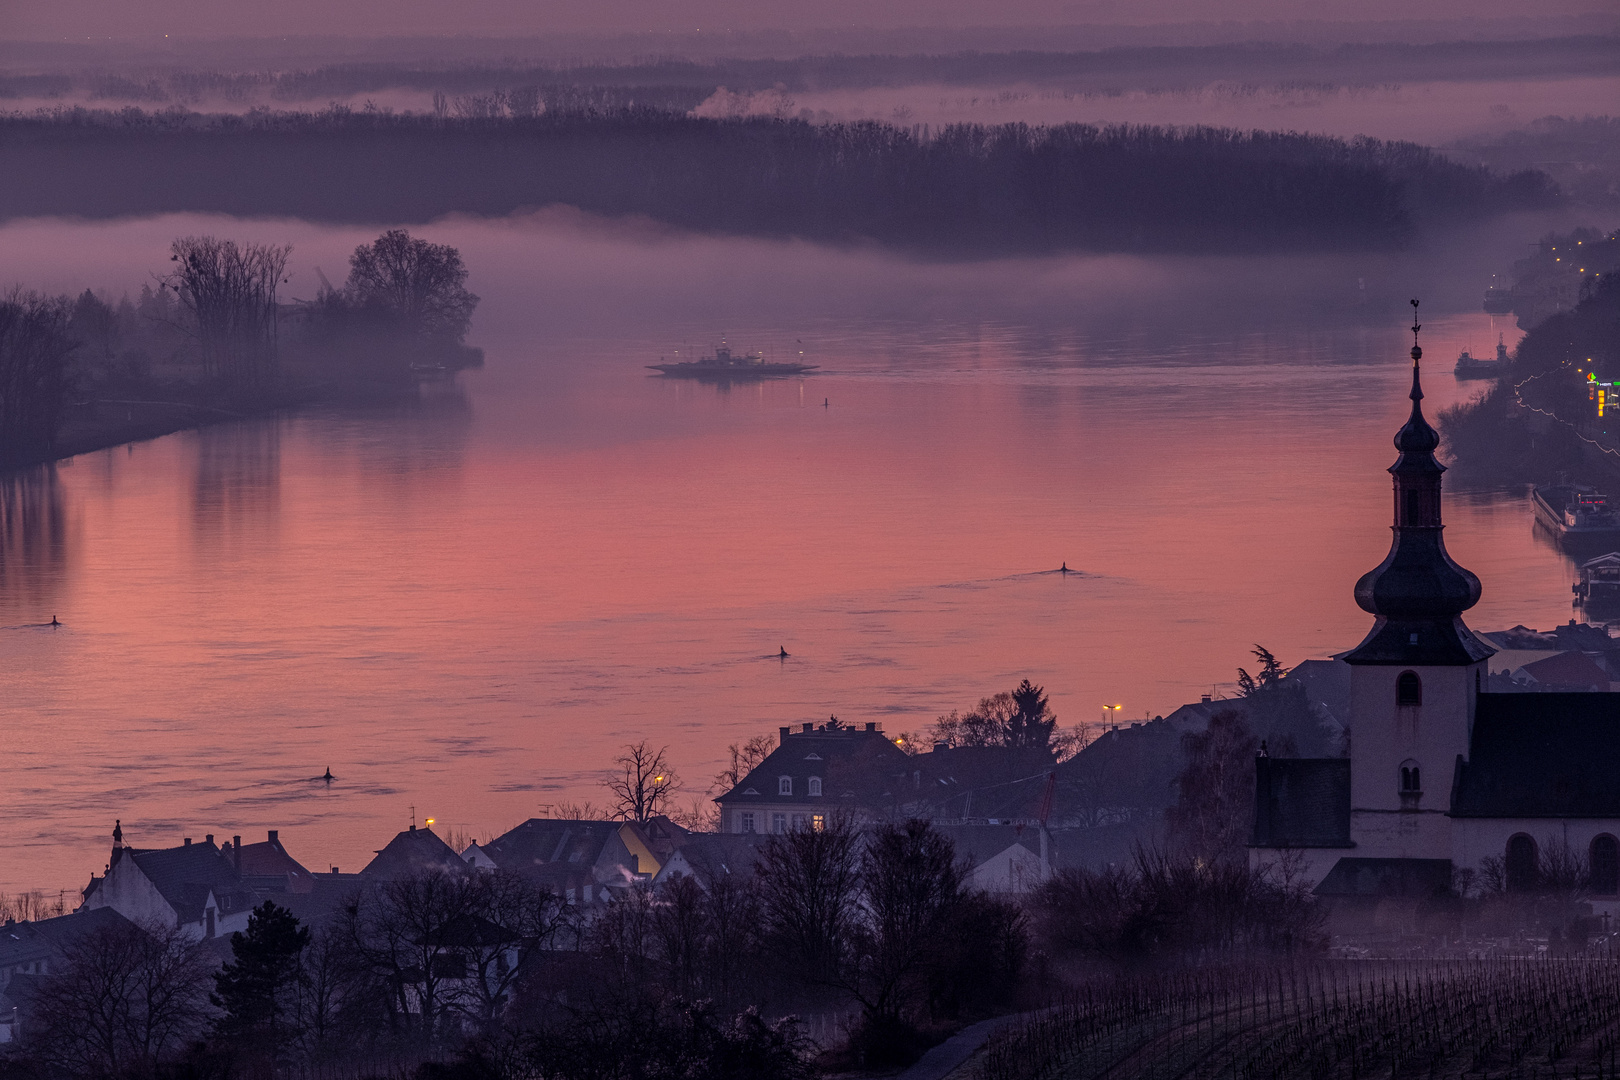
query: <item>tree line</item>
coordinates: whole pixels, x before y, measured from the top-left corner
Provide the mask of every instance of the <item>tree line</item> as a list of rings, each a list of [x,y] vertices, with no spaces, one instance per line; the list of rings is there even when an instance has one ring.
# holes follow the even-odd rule
[[[253,410],[283,401],[289,381],[409,385],[425,371],[447,371],[481,362],[480,353],[463,345],[478,298],[465,288],[467,270],[457,250],[392,229],[352,253],[349,276],[340,288],[324,283],[312,302],[286,303],[280,295],[292,247],[203,236],[184,236],[171,243],[169,272],[114,304],[88,290],[76,297],[46,296],[17,288],[0,298],[0,466],[50,458],[72,405],[106,399],[152,399]]]
[[[929,133],[872,122],[826,125],[767,118],[705,119],[641,107],[605,111],[555,111],[536,116],[417,116],[345,110],[232,116],[69,110],[50,117],[0,118],[0,163],[13,179],[0,194],[0,216],[200,211],[350,221],[429,221],[451,212],[501,215],[554,203],[609,215],[638,214],[693,230],[845,242],[866,240],[937,254],[975,255],[1075,251],[1212,252],[1381,249],[1402,246],[1422,226],[1551,204],[1558,194],[1546,177],[1531,170],[1502,177],[1409,143],[1203,128],[954,125]]]

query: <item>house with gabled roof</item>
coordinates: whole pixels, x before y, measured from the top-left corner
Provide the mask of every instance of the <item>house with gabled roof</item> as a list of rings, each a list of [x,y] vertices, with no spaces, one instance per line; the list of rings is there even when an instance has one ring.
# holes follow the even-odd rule
[[[232,864],[245,883],[261,892],[284,893],[309,893],[314,887],[312,873],[290,855],[279,840],[279,831],[273,829],[267,831],[267,841],[245,845],[239,835],[222,846],[222,853]]]
[[[181,846],[163,849],[140,849],[123,844],[121,825],[115,825],[113,847],[104,877],[94,877],[84,891],[84,909],[111,908],[138,925],[159,925],[179,929],[201,939],[246,929],[249,912],[259,899],[208,835],[200,844],[187,837]]]
[[[381,881],[400,880],[427,872],[462,874],[468,872],[468,863],[428,827],[419,828],[413,824],[406,830],[399,833],[382,849],[376,850],[374,859],[359,872],[364,881]]]
[[[912,779],[911,758],[884,734],[878,724],[869,722],[860,728],[843,724],[833,717],[823,725],[804,723],[801,730],[781,726],[779,746],[730,790],[715,799],[721,806],[723,832],[785,833],[794,828],[817,828],[835,813],[868,820],[893,813],[909,794],[907,785]]]
[[[473,867],[511,871],[547,886],[572,903],[590,903],[606,899],[611,890],[654,879],[663,865],[655,849],[671,840],[670,830],[662,830],[657,842],[636,822],[533,818],[484,844],[471,846],[461,855]]]

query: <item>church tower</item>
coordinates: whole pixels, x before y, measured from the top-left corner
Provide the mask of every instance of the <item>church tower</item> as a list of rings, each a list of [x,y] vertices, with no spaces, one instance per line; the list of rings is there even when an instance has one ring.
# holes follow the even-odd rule
[[[1458,758],[1468,754],[1476,701],[1492,649],[1472,633],[1460,618],[1482,595],[1479,578],[1450,559],[1443,544],[1441,477],[1446,468],[1434,458],[1440,437],[1422,415],[1417,303],[1414,299],[1411,414],[1393,440],[1400,456],[1388,470],[1393,477],[1393,543],[1385,560],[1355,584],[1357,605],[1377,618],[1367,637],[1343,659],[1351,666],[1351,835],[1358,857],[1450,859],[1450,795]]]

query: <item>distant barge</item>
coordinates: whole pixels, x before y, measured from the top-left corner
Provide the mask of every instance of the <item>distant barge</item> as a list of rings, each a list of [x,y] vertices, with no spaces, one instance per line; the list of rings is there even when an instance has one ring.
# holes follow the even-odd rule
[[[712,355],[693,361],[648,365],[649,369],[658,371],[667,376],[690,378],[725,379],[743,379],[802,374],[817,369],[817,365],[792,362],[788,363],[767,362],[760,353],[736,354],[723,344]]]
[[[1610,506],[1607,497],[1587,488],[1563,486],[1539,486],[1532,489],[1531,500],[1537,519],[1561,538],[1573,541],[1620,539],[1620,513]]]

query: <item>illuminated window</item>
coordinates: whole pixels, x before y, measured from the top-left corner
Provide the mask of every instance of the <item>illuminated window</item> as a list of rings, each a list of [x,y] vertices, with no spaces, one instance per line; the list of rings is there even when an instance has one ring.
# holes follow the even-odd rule
[[[810,777],[808,780],[808,794],[811,796],[820,796],[822,793],[822,782],[820,777]]]
[[[783,776],[779,778],[779,794],[784,795],[791,795],[793,792],[793,782],[791,777],[787,776]]]
[[[755,815],[751,812],[744,812],[739,815],[739,831],[746,833],[751,833],[755,831]]]
[[[811,826],[813,831],[820,832],[825,828],[825,816],[820,814],[811,815]]]
[[[1422,704],[1422,687],[1420,679],[1416,673],[1407,671],[1400,674],[1396,681],[1396,702],[1398,706],[1418,706]]]
[[[1417,762],[1409,759],[1400,766],[1400,793],[1405,794],[1421,794],[1422,790],[1420,768]]]
[[[774,813],[772,816],[772,831],[776,834],[784,834],[787,830],[787,815],[784,813]]]

